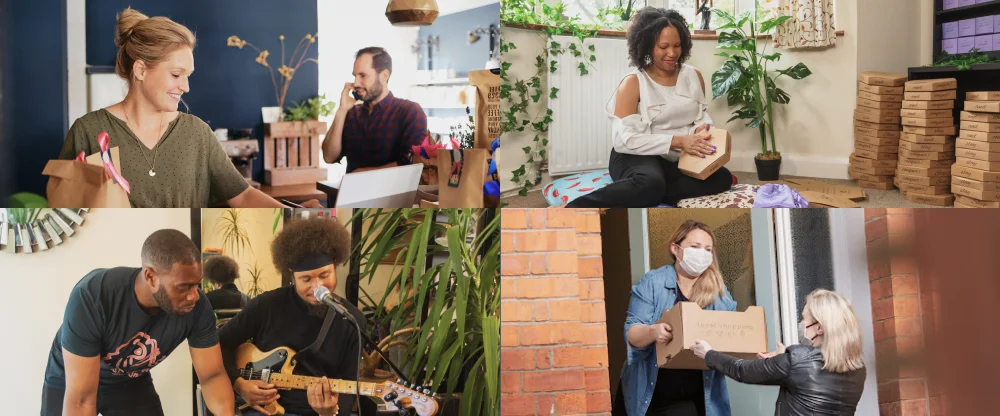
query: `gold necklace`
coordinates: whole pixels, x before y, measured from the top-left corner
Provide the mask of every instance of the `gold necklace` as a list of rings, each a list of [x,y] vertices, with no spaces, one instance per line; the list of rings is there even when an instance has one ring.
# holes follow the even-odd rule
[[[161,138],[159,137],[159,133],[162,128],[163,115],[161,113],[161,118],[158,129],[156,133],[158,138],[157,145],[154,145],[153,151],[154,153],[153,161],[151,164],[148,159],[145,155],[140,148],[140,153],[149,166],[150,168],[148,175],[153,178],[156,174],[155,169],[155,161],[158,149],[158,143]],[[129,117],[124,105],[123,104],[122,109],[124,114],[125,114],[127,126],[130,122]],[[133,135],[135,139],[141,146],[145,147],[145,144],[140,141],[137,136]]]

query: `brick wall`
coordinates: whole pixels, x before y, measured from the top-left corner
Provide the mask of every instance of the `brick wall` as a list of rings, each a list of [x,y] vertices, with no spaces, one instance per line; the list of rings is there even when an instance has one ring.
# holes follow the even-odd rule
[[[881,416],[944,415],[940,390],[928,378],[920,359],[924,346],[924,340],[934,332],[934,301],[928,279],[921,280],[914,261],[904,249],[913,239],[913,217],[911,209],[867,209],[865,212],[869,275],[871,293],[873,328],[876,350],[878,393]]]
[[[599,211],[595,210],[551,209],[504,209],[502,214],[501,277],[501,384],[502,390],[501,413],[505,415],[549,415],[554,410],[556,414],[608,415],[611,407]]]

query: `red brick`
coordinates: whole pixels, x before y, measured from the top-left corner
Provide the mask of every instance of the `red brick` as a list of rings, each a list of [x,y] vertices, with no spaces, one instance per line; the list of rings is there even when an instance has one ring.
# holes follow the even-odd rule
[[[507,209],[502,211],[501,216],[501,229],[525,229],[527,226],[527,220],[526,211],[518,209]]]
[[[528,256],[522,255],[514,255],[508,254],[506,255],[500,256],[500,274],[504,276],[520,276],[528,274],[529,271],[528,266]]]
[[[548,369],[552,367],[552,349],[540,349],[536,351],[535,357],[537,368],[540,369]]]
[[[892,382],[883,383],[878,385],[878,394],[877,394],[879,403],[891,403],[900,401],[899,392],[899,385],[898,381],[890,381]]]
[[[577,273],[578,259],[576,253],[553,253],[547,255],[548,267],[548,272],[551,274],[573,274]]]
[[[904,316],[914,317],[919,315],[919,299],[914,296],[893,296],[893,316],[899,317]]]
[[[552,331],[554,328],[554,324],[538,324],[536,325],[523,325],[518,328],[518,332],[520,339],[520,345],[524,346],[545,345],[553,344],[552,339]]]
[[[899,406],[898,401],[894,403],[887,403],[879,405],[879,416],[899,416]]]
[[[603,300],[605,297],[603,279],[580,279],[580,300]]]
[[[866,222],[872,219],[885,216],[886,214],[886,209],[882,208],[869,208],[864,210],[865,214],[865,220]]]
[[[553,362],[552,360],[553,367],[559,368],[566,367],[578,367],[582,366],[583,354],[582,348],[579,346],[565,346],[563,347],[557,347],[553,349]]]
[[[600,236],[578,236],[576,239],[576,250],[581,256],[590,255],[600,255],[602,251],[602,240]]]
[[[946,414],[942,396],[937,396],[929,398],[929,410],[930,416],[945,416]]]
[[[501,322],[530,322],[532,319],[532,306],[530,301],[525,302],[521,301],[501,301]]]
[[[552,334],[553,341],[558,344],[567,343],[580,343],[580,323],[563,323],[561,324],[557,324]]]
[[[545,300],[534,301],[534,320],[537,322],[544,322],[550,320],[550,316],[549,301]]]
[[[512,253],[514,250],[514,233],[508,232],[501,232],[501,254]]]
[[[518,279],[517,288],[517,297],[522,298],[539,298],[562,297],[575,297],[579,295],[579,280],[575,277],[555,277],[551,278],[526,278]]]
[[[872,302],[890,297],[892,295],[891,288],[891,283],[886,279],[879,279],[870,283],[870,287],[871,299]]]
[[[872,317],[873,321],[879,321],[887,319],[893,316],[893,298],[887,298],[872,303]],[[521,284],[519,281],[519,293]],[[522,278],[521,282],[523,282]]]
[[[599,322],[606,322],[605,308],[605,302],[603,300],[595,302],[581,302],[580,307],[580,313],[581,321],[586,323]]]
[[[576,218],[576,229],[577,233],[600,233],[600,215],[596,214],[585,214],[578,212]]]
[[[501,346],[518,346],[518,327],[514,324],[501,324]]]
[[[513,279],[505,279],[501,278],[501,298],[503,299],[516,297],[515,280]]]
[[[577,393],[568,393],[555,395],[556,410],[556,414],[563,415],[570,415],[587,413],[586,400],[586,394],[581,392]]]
[[[611,397],[609,392],[597,392],[593,393],[587,393],[586,403],[587,401],[587,413],[592,414],[606,413],[611,411]]]
[[[917,379],[915,380],[899,380],[900,398],[902,400],[910,400],[926,398],[926,391],[924,383],[922,380]]]
[[[585,367],[589,368],[604,367],[608,367],[608,351],[607,347],[592,347],[583,349],[583,363]]]
[[[920,399],[918,400],[914,400],[902,401],[900,404],[901,416],[925,416],[928,414],[927,401],[926,399]]]
[[[917,271],[916,262],[912,259],[907,257],[895,256],[890,259],[891,273],[895,275],[914,275]]]
[[[913,219],[911,215],[895,215],[891,214],[886,216],[886,223],[889,234],[912,234],[913,230]]]
[[[911,275],[896,275],[895,268],[894,268],[893,275],[890,280],[893,296],[910,295],[917,295],[919,292],[919,288],[918,277]]]
[[[885,210],[887,216],[888,215],[908,215],[912,216],[913,209],[909,208],[889,208]]]
[[[501,390],[503,394],[521,393],[520,377],[521,373],[517,372],[501,372]]]
[[[596,278],[603,277],[603,261],[601,257],[580,257],[578,260],[578,272],[580,278]]]
[[[550,394],[536,394],[538,405],[538,411],[537,415],[542,415],[557,414],[559,413],[553,413],[556,411],[555,404],[554,395]]]
[[[877,321],[873,323],[873,337],[875,341],[882,341],[891,337],[888,334],[886,326],[883,324],[888,321]]]
[[[894,319],[894,336],[916,336],[921,334],[921,323],[919,318],[913,317],[898,317]]]
[[[880,218],[872,221],[867,222],[865,225],[866,241],[869,242],[873,241],[888,234],[887,223],[885,218]]]
[[[515,243],[515,250],[520,252],[539,251],[551,251],[548,242],[548,235],[551,233],[544,231],[531,231],[518,233]]]
[[[555,370],[536,372],[527,372],[522,374],[522,387],[525,392],[546,392],[576,390],[581,390],[584,388],[583,379],[583,370],[576,369],[574,370]]]
[[[535,396],[533,395],[501,395],[501,411],[504,416],[521,416],[536,415]]]
[[[575,299],[570,300],[553,300],[549,302],[549,311],[551,316],[550,320],[554,322],[557,321],[581,321],[581,303]]]
[[[531,270],[531,274],[536,275],[542,275],[547,274],[546,259],[546,254],[532,254],[530,258]]]
[[[546,214],[547,209],[528,209],[529,225],[530,229],[542,229],[546,228],[545,220]]]
[[[547,228],[560,228],[575,227],[576,221],[576,214],[575,210],[569,209],[546,209],[547,216],[546,223]]]
[[[602,323],[598,324],[589,324],[581,325],[581,341],[583,345],[606,345],[608,344],[606,324]]]
[[[915,336],[911,337],[902,337],[898,336],[895,338],[898,357],[910,357],[920,352],[921,347],[920,338]]]
[[[536,351],[531,349],[501,349],[501,370],[504,371],[527,370],[531,370],[535,369],[535,355]]]
[[[585,388],[587,391],[604,390],[610,389],[610,385],[609,370],[605,369],[595,369],[593,370],[585,370]]]

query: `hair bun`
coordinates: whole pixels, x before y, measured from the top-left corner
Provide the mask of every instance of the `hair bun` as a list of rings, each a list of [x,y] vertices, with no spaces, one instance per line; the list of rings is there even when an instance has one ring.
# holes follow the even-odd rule
[[[120,47],[133,35],[135,27],[142,21],[147,19],[150,17],[130,7],[118,14],[117,19],[115,42],[118,47]]]

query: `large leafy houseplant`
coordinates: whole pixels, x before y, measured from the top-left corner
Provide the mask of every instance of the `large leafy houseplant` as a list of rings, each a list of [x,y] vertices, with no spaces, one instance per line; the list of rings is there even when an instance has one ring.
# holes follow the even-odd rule
[[[766,53],[767,41],[759,49],[758,36],[771,34],[779,26],[790,20],[790,16],[770,17],[760,22],[748,11],[737,17],[715,8],[713,12],[720,18],[718,49],[724,50],[716,55],[726,58],[725,62],[712,76],[713,99],[726,95],[729,106],[740,106],[728,121],[739,119],[746,120],[746,127],[758,129],[761,141],[761,152],[755,157],[758,161],[758,175],[761,174],[759,161],[776,160],[780,163],[781,155],[776,148],[774,128],[774,104],[789,104],[791,96],[777,85],[777,81],[783,76],[798,80],[808,77],[812,72],[802,63],[783,69],[774,70],[768,68],[769,64],[775,64],[782,57],[780,52]],[[770,137],[770,148],[767,144]]]
[[[383,294],[376,296],[363,292],[359,300],[363,308],[375,311],[374,321],[387,323],[389,336],[380,341],[382,346],[394,345],[406,349],[400,362],[407,363],[402,369],[411,381],[429,384],[429,389],[448,395],[461,390],[460,415],[499,415],[499,377],[500,288],[499,281],[499,215],[495,211],[463,209],[426,210],[420,209],[387,210],[377,209],[358,209],[349,221],[362,221],[366,230],[354,250],[353,256],[360,264],[360,281],[372,281],[388,267],[392,270]],[[366,354],[366,366],[379,361]],[[385,256],[392,256],[392,265],[383,264]],[[439,262],[431,261],[435,258],[447,257]]]

